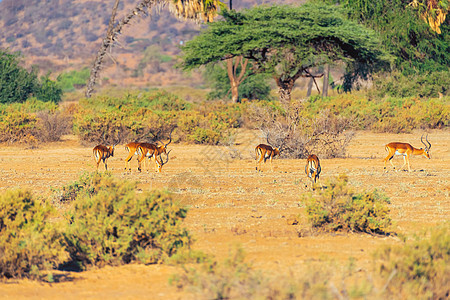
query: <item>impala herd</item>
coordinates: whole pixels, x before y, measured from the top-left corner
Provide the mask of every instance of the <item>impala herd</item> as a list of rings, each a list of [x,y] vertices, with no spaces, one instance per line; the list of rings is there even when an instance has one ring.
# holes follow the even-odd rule
[[[128,164],[135,154],[138,158],[138,169],[141,173],[142,167],[142,160],[147,166],[147,171],[149,171],[148,163],[153,159],[155,162],[155,170],[160,173],[162,168],[169,160],[169,155],[171,151],[167,151],[167,146],[172,142],[171,133],[167,145],[159,141],[159,144],[131,142],[124,146],[128,154],[125,160],[125,170],[132,171]],[[425,148],[416,148],[407,143],[397,142],[393,142],[385,145],[385,150],[389,153],[384,160],[384,169],[386,172],[386,164],[388,160],[395,170],[392,160],[395,155],[403,156],[404,160],[404,164],[397,170],[401,170],[407,163],[409,172],[411,171],[409,159],[411,155],[422,155],[430,159],[430,152],[431,144],[426,137],[427,145],[423,140],[423,134],[421,140]],[[277,148],[270,145],[260,144],[255,148],[256,160],[256,170],[261,172],[261,162],[265,163],[268,159],[270,162],[272,172],[273,170],[272,160],[275,156],[279,156],[281,147]],[[315,154],[310,154],[306,161],[305,172],[307,176],[311,181],[312,190],[319,179],[321,171],[321,167],[319,159]],[[110,146],[99,145],[93,148],[93,154],[96,162],[97,170],[102,160],[107,171],[107,159],[114,156],[115,145]],[[147,164],[145,158],[149,159]],[[161,156],[165,154],[165,159]]]

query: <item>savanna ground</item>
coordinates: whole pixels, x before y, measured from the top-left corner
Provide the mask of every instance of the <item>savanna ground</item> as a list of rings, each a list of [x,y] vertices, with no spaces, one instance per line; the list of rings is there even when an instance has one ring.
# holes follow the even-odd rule
[[[185,224],[196,239],[193,248],[212,254],[221,260],[238,244],[244,249],[247,261],[252,262],[253,267],[271,276],[285,275],[294,278],[312,262],[322,261],[334,264],[338,267],[347,265],[351,256],[356,268],[364,274],[370,271],[373,251],[382,245],[400,243],[397,236],[382,237],[365,234],[311,234],[300,198],[301,194],[307,192],[304,170],[305,160],[275,159],[273,163],[274,171],[267,163],[261,173],[255,172],[254,147],[263,140],[257,132],[239,131],[235,145],[229,147],[169,144],[171,158],[161,173],[149,172],[138,173],[135,157],[131,162],[132,173],[124,173],[124,159],[127,154],[122,144],[116,147],[115,156],[109,160],[108,167],[115,176],[130,180],[138,180],[140,190],[166,188],[173,192],[190,209]],[[404,141],[421,148],[419,130],[409,134],[380,134],[358,131],[348,148],[348,157],[340,159],[322,159],[322,180],[345,173],[349,176],[349,184],[359,191],[378,189],[391,199],[391,216],[395,223],[395,233],[410,235],[450,219],[450,163],[450,132],[446,130],[431,130],[428,137],[432,144],[430,161],[423,157],[411,157],[412,172],[394,172],[388,163],[388,173],[383,172],[384,144],[393,141]],[[132,265],[109,267],[81,272],[58,272],[58,282],[52,284],[26,280],[8,280],[0,283],[0,298],[11,299],[184,299],[194,297],[168,284],[169,276],[180,271],[182,267],[161,265]],[[52,191],[77,180],[83,172],[96,171],[91,148],[82,146],[74,136],[65,136],[62,142],[49,144],[35,149],[4,145],[0,149],[0,191],[18,187],[31,189],[36,195],[51,196]],[[297,225],[287,225],[290,215],[302,215]],[[398,166],[403,165],[403,159],[396,157],[393,162]]]

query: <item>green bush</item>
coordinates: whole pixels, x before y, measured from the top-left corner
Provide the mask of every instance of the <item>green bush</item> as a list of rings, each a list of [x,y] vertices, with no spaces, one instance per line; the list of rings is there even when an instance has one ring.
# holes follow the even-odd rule
[[[37,98],[45,102],[50,102],[57,103],[61,101],[61,99],[63,92],[61,88],[59,86],[57,82],[53,81],[49,78],[50,74],[45,75],[47,76],[42,76],[40,80],[41,82],[41,86],[39,90],[34,93],[36,98]]]
[[[379,272],[385,279],[392,278],[386,288],[386,294],[403,295],[403,300],[412,296],[417,299],[447,299],[450,295],[450,223],[447,222],[443,224],[417,235],[413,240],[408,240],[401,245],[387,246],[380,249],[375,253],[376,265]]]
[[[68,214],[69,224],[65,234],[69,252],[73,261],[78,263],[81,268],[86,268],[90,266],[119,265],[135,261],[146,264],[162,262],[179,251],[187,249],[191,243],[191,238],[186,230],[182,226],[182,221],[186,216],[186,209],[175,203],[171,196],[165,192],[155,191],[138,195],[136,193],[136,183],[128,182],[114,178],[108,173],[102,174],[94,173],[89,181],[90,193],[79,193]]]
[[[94,191],[94,187],[91,185],[92,181],[92,175],[88,173],[85,173],[80,176],[78,180],[66,186],[64,186],[60,189],[53,190],[53,195],[52,197],[53,203],[57,205],[62,204],[71,203],[77,198],[79,194],[84,193],[88,195],[93,195]]]
[[[38,71],[34,67],[30,72],[20,66],[20,55],[17,53],[13,53],[0,49],[0,103],[5,103],[24,102],[31,96],[37,97],[43,101],[51,101],[56,103],[60,101],[62,93],[59,87],[54,82],[50,80],[48,75],[41,78],[42,83],[39,80],[37,75]]]
[[[62,232],[58,231],[61,227],[59,222],[55,220],[51,206],[42,203],[34,199],[30,191],[15,190],[13,191],[8,191],[0,195],[0,277],[13,278],[22,278],[43,279],[43,275],[42,271],[50,271],[68,259],[68,253],[65,251]],[[47,280],[52,280],[50,272]]]
[[[375,97],[382,98],[386,96],[397,97],[419,97],[423,98],[436,97],[440,95],[449,95],[450,83],[450,71],[443,71],[435,72],[405,76],[399,72],[393,72],[387,75],[387,74],[378,75],[374,81],[374,88],[370,90],[370,94],[374,95]]]
[[[231,95],[230,91],[231,87],[226,68],[226,63],[222,68],[219,64],[207,66],[203,75],[204,78],[208,83],[212,91],[207,94],[207,99],[211,100],[216,99],[231,99]],[[266,74],[250,74],[249,70],[247,72],[245,80],[240,84],[238,89],[239,95],[239,100],[246,99],[254,100],[258,99],[269,100],[271,87],[268,83],[269,76]],[[236,72],[240,73],[240,67]]]
[[[84,86],[86,85],[90,75],[90,70],[86,67],[82,69],[78,71],[79,70],[73,70],[68,72],[62,73],[57,77],[57,82],[60,87],[64,92],[68,92],[73,91],[78,87]]]
[[[261,282],[263,278],[259,272],[255,272],[250,264],[244,262],[245,255],[241,247],[229,254],[229,257],[222,262],[210,259],[201,264],[199,268],[184,268],[184,273],[173,275],[170,279],[170,283],[176,286],[180,289],[189,288],[197,293],[197,295],[201,295],[200,299],[243,299],[249,297],[254,297],[261,286]]]
[[[391,226],[391,220],[389,216],[389,200],[385,197],[375,190],[371,192],[355,193],[351,188],[347,186],[348,178],[345,174],[328,181],[325,185],[327,187],[321,190],[316,194],[310,193],[304,195],[302,200],[306,205],[306,212],[309,221],[315,229],[327,231],[338,231],[342,230],[346,231],[370,233],[383,234],[388,234]]]

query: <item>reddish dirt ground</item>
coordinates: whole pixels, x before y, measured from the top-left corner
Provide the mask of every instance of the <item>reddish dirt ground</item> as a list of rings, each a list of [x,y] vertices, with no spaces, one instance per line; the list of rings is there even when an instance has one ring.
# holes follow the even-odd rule
[[[161,173],[136,172],[136,159],[132,160],[132,174],[123,171],[126,153],[122,145],[117,146],[115,156],[109,160],[108,166],[114,175],[125,179],[138,180],[140,189],[168,188],[190,209],[185,224],[196,239],[194,248],[216,256],[220,260],[226,257],[233,246],[239,243],[246,252],[246,259],[252,263],[255,269],[260,269],[269,274],[296,274],[308,261],[326,258],[343,265],[353,256],[357,268],[369,269],[373,251],[382,245],[399,243],[399,239],[395,237],[378,237],[362,234],[328,234],[299,236],[299,232],[308,227],[299,195],[305,192],[306,177],[304,173],[305,160],[274,159],[274,172],[267,164],[261,173],[255,172],[254,147],[263,140],[255,132],[239,131],[235,146],[228,147],[170,144],[172,158]],[[391,216],[395,223],[395,232],[408,235],[450,219],[449,177],[450,171],[450,130],[438,130],[429,132],[429,139],[432,144],[430,161],[423,157],[411,157],[412,172],[394,172],[389,165],[389,173],[383,172],[384,145],[393,141],[404,141],[421,148],[420,131],[409,134],[378,134],[366,132],[358,132],[348,148],[348,157],[341,159],[322,159],[322,182],[331,177],[344,173],[349,176],[349,184],[358,190],[381,189],[391,200]],[[120,267],[108,267],[79,273],[67,272],[58,273],[64,280],[51,284],[25,280],[9,280],[0,282],[0,299],[185,299],[191,297],[185,292],[178,291],[167,282],[170,275],[180,271],[181,267],[160,265],[128,265]],[[0,149],[0,192],[13,188],[28,188],[39,195],[52,195],[51,188],[59,188],[76,180],[83,172],[96,170],[91,148],[81,146],[74,136],[66,136],[63,141],[32,149],[2,145]],[[298,225],[287,225],[286,219],[293,214],[300,214],[304,216]],[[397,156],[393,162],[399,167],[404,161]]]

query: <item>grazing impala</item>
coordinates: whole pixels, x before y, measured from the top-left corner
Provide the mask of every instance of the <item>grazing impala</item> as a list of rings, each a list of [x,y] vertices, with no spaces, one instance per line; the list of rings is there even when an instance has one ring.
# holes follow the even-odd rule
[[[429,159],[430,159],[430,155],[429,151],[431,147],[431,143],[428,140],[426,135],[426,141],[428,145],[425,144],[423,140],[423,134],[421,137],[421,142],[425,145],[425,149],[420,148],[420,149],[415,148],[407,143],[397,142],[393,142],[386,145],[385,149],[388,153],[387,157],[384,160],[384,168],[386,171],[386,164],[388,160],[389,160],[395,171],[395,167],[392,161],[394,155],[402,155],[404,159],[404,163],[399,170],[401,170],[407,163],[409,172],[411,171],[409,159],[411,155],[422,155]]]
[[[139,166],[138,170],[141,171],[141,162],[147,157],[149,161],[153,158],[155,159],[155,167],[158,172],[161,172],[161,169],[164,164],[161,156],[163,153],[166,154],[167,158],[166,164],[168,160],[168,156],[167,147],[171,142],[172,141],[171,137],[172,131],[169,136],[169,143],[165,144],[161,142],[161,145],[157,145],[148,143],[142,143],[137,147],[138,159]],[[159,157],[159,162],[158,159],[158,155]]]
[[[321,171],[321,168],[319,158],[315,155],[313,154],[308,156],[305,168],[305,172],[307,176],[311,179],[312,188],[314,191],[314,186],[317,181],[319,180],[319,176]]]
[[[114,151],[115,145],[109,147],[101,145],[97,145],[97,146],[93,148],[93,153],[97,166],[97,172],[101,160],[103,162],[107,171],[107,159],[114,156]]]
[[[128,153],[128,155],[126,159],[125,158],[126,163],[125,170],[127,170],[128,168],[128,165],[130,161],[134,155],[138,155],[137,150],[138,146],[142,143],[134,142],[130,142],[132,143],[128,143],[125,147],[125,149]],[[129,169],[131,171],[131,166]]]
[[[150,162],[151,157],[155,158],[155,164],[157,164],[156,159],[157,147],[155,144],[149,143],[140,143],[137,148],[136,152],[138,156],[138,170],[141,171],[141,164],[143,160],[147,157]],[[149,168],[147,163],[147,170]],[[144,161],[145,165],[146,161]]]
[[[256,170],[258,170],[258,166],[260,166],[261,162],[264,161],[264,164],[268,158],[270,161],[272,171],[273,171],[273,167],[272,162],[273,157],[280,154],[280,150],[278,148],[274,148],[271,146],[264,144],[260,144],[255,148],[257,164],[256,165]],[[259,169],[261,172],[261,167]]]

